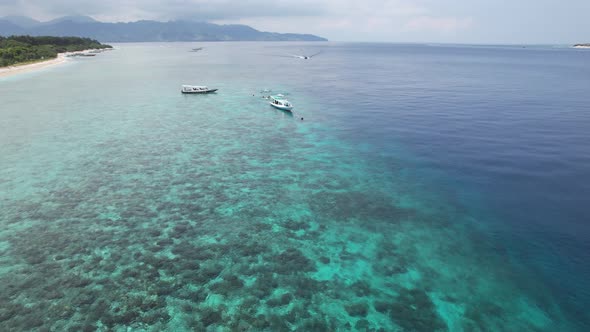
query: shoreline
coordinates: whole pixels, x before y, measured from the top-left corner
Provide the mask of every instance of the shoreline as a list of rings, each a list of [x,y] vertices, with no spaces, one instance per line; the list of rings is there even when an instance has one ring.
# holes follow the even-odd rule
[[[5,67],[0,68],[0,78],[5,77],[12,76],[17,74],[30,72],[38,70],[59,64],[66,62],[67,59],[66,56],[69,53],[59,53],[56,58],[38,62],[27,64],[18,65]]]

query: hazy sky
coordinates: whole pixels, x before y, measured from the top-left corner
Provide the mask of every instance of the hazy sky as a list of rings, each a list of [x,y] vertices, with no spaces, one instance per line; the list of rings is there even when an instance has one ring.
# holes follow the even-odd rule
[[[148,0],[0,0],[0,16],[13,15],[25,15],[41,20],[46,20],[65,15],[89,15],[101,21],[133,21],[141,19],[165,20],[180,19],[195,19],[223,23],[242,23],[264,31],[312,33],[337,41],[445,42],[470,43],[563,43],[590,42],[590,0],[354,0]]]

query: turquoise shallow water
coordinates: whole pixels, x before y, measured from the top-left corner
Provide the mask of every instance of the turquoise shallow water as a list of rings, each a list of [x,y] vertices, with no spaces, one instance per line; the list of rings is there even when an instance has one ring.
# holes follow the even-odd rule
[[[498,238],[498,224],[488,222],[490,205],[485,192],[478,192],[443,167],[434,167],[408,135],[392,134],[387,121],[380,122],[389,109],[379,97],[393,94],[383,82],[392,82],[419,91],[420,64],[399,65],[380,48],[368,53],[362,45],[269,43],[210,43],[200,53],[189,53],[192,44],[125,44],[94,59],[77,59],[59,67],[0,80],[0,253],[0,330],[80,331],[105,330],[190,331],[551,331],[582,330],[584,316],[572,314],[575,303],[564,301],[549,279],[536,276],[534,266],[521,263],[513,252],[517,249]],[[365,51],[378,61],[369,67],[379,71],[392,67],[407,75],[403,79],[360,75],[351,58]],[[297,109],[294,116],[271,108],[259,93],[264,88],[286,93]],[[312,63],[275,56],[320,47],[331,49]],[[221,89],[216,95],[181,96],[180,84],[207,84]],[[447,90],[468,83],[444,81]],[[418,105],[417,97],[410,94],[400,97]],[[396,53],[413,52],[401,46]]]

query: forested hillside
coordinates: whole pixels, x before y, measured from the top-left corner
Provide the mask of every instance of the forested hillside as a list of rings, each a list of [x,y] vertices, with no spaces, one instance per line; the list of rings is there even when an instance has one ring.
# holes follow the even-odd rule
[[[39,37],[25,36],[0,37],[0,67],[8,66],[16,64],[48,59],[57,57],[57,53],[80,51],[90,49],[96,49],[111,48],[111,46],[99,43],[98,41],[89,38],[69,37],[61,37],[41,36]]]

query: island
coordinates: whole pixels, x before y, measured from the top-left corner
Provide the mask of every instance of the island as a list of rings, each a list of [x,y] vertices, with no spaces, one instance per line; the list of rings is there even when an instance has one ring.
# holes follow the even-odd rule
[[[57,37],[45,36],[35,37],[26,35],[24,36],[16,36],[4,37],[0,36],[0,67],[5,67],[50,60],[58,58],[58,53],[75,52],[93,49],[102,49],[113,48],[110,45],[102,44],[96,40],[88,38],[72,37]]]
[[[46,22],[40,22],[28,17],[20,16],[0,17],[0,35],[7,36],[11,35],[54,36],[73,36],[93,38],[100,41],[117,43],[126,42],[173,42],[182,41],[193,42],[216,41],[327,41],[327,39],[310,34],[266,32],[257,30],[247,25],[233,24],[218,24],[196,20],[186,19],[163,22],[150,20],[141,20],[133,22],[100,22],[89,16],[66,16]]]
[[[574,48],[590,48],[590,43],[580,43],[582,44],[578,44],[574,45]]]

